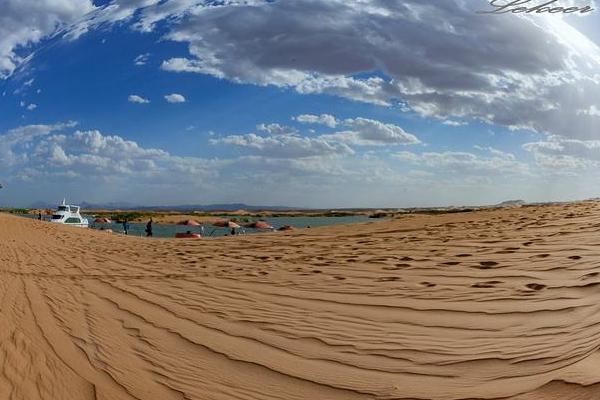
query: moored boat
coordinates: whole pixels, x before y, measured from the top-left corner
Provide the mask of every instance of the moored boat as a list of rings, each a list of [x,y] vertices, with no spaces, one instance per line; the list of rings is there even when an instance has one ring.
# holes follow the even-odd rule
[[[73,205],[67,205],[63,198],[63,202],[59,205],[57,209],[53,214],[50,222],[55,223],[78,227],[82,227],[86,228],[89,227],[89,223],[88,219],[82,217],[80,213],[80,207]]]

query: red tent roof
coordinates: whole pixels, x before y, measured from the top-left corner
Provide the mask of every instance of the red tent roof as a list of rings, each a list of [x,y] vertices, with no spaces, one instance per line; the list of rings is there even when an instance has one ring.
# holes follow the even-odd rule
[[[218,220],[213,223],[213,226],[220,227],[232,228],[236,228],[236,229],[241,227],[240,225],[232,221],[228,220]]]
[[[255,221],[247,225],[246,226],[246,227],[256,229],[264,229],[266,230],[274,228],[265,221]]]
[[[192,219],[188,219],[188,220],[181,221],[177,224],[179,225],[194,226],[200,226],[201,224],[197,221]]]

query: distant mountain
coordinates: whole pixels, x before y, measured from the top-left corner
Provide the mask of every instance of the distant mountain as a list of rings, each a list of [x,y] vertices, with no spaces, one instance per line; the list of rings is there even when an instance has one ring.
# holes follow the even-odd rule
[[[37,201],[33,203],[32,203],[27,207],[30,209],[41,209],[54,208],[58,205],[56,204],[51,205],[50,203],[49,203],[41,201]]]
[[[265,210],[274,211],[297,210],[297,207],[279,206],[273,206],[249,205],[242,203],[235,203],[213,204],[203,205],[195,204],[179,205],[157,206],[149,206],[137,205],[133,203],[125,202],[93,203],[83,201],[79,205],[84,209],[128,210],[161,211],[190,211],[194,210],[201,211],[234,211],[241,210],[256,211]],[[29,208],[36,209],[56,208],[58,204],[53,204],[41,201],[37,201],[29,205]]]
[[[137,209],[138,207],[136,204],[128,202],[119,202],[99,203],[101,204],[95,203],[90,203],[85,201],[79,204],[83,209]]]
[[[521,206],[526,204],[527,203],[523,200],[507,200],[509,201],[504,201],[496,205],[496,206],[501,207],[516,207]]]
[[[249,205],[242,203],[229,203],[225,204],[217,204],[201,205],[195,204],[167,206],[146,206],[134,207],[132,208],[141,210],[178,211],[189,210],[208,211],[235,211],[239,210],[256,211],[264,210],[275,211],[294,210],[299,208],[294,207],[280,206],[260,206]]]

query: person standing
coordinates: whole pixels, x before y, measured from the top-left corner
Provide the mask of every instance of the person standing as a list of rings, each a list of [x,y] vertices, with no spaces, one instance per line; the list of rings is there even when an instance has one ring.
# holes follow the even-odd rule
[[[42,213],[40,212],[38,212],[38,220],[41,221],[42,219]]]
[[[124,234],[127,235],[128,235],[129,227],[129,223],[126,218],[125,220],[124,220],[122,225],[123,225]]]
[[[153,222],[152,218],[151,218],[146,225],[146,229],[145,229],[147,238],[148,237],[152,237],[153,236],[152,227]]]

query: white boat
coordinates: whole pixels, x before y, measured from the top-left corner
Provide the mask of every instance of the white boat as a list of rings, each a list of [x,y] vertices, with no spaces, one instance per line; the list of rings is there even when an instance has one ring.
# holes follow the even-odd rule
[[[82,217],[80,213],[80,206],[67,205],[64,199],[61,205],[59,205],[57,209],[52,216],[51,221],[53,223],[57,223],[71,226],[88,228],[89,224],[88,219]]]

